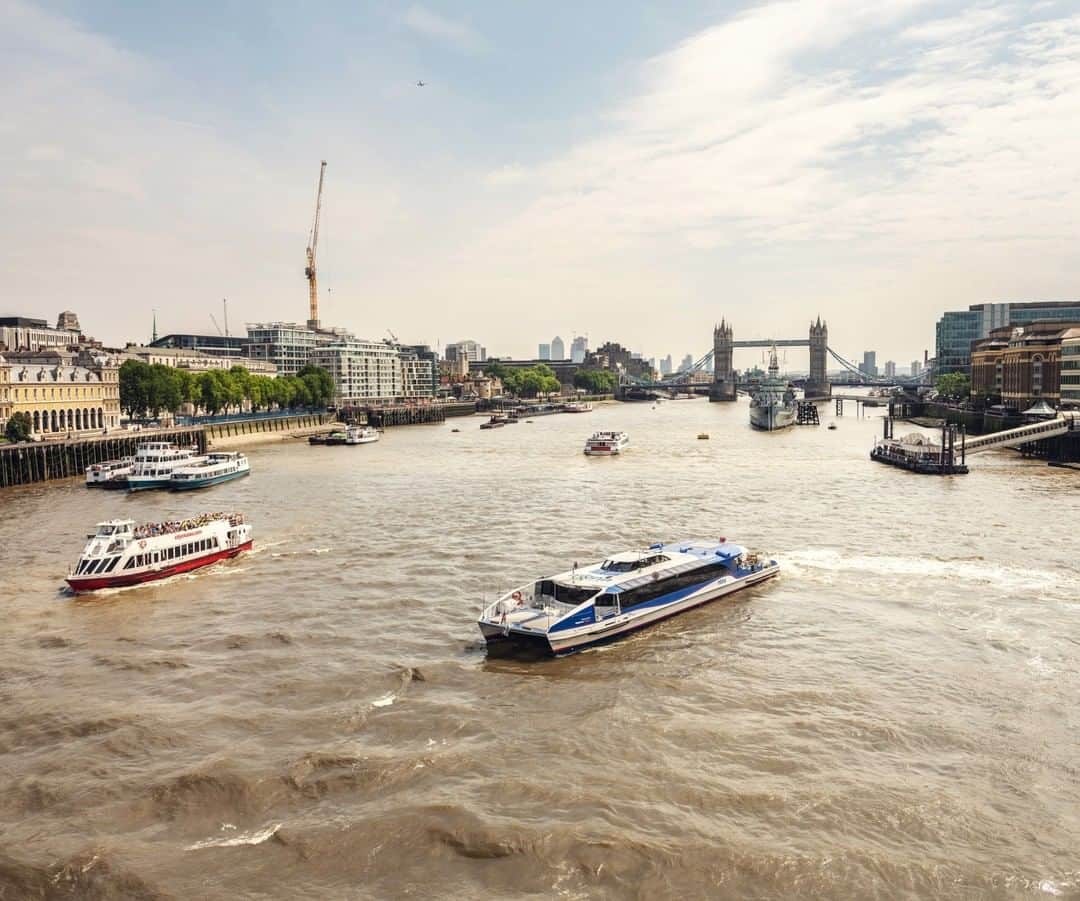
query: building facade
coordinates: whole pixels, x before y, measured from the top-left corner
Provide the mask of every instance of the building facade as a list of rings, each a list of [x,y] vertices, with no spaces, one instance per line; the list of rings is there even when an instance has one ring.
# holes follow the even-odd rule
[[[123,349],[123,356],[128,359],[137,359],[152,365],[156,364],[198,372],[214,369],[227,370],[239,365],[254,375],[277,376],[277,368],[273,363],[260,359],[249,359],[245,357],[236,357],[213,355],[190,349],[164,346],[150,346],[128,345]]]
[[[884,370],[884,374],[887,379],[894,379],[896,376],[896,362],[890,360],[885,362]]]
[[[965,311],[945,312],[936,325],[936,373],[970,372],[972,342],[989,337],[992,330],[1012,325],[1022,326],[1041,321],[1058,321],[1063,322],[1080,320],[1080,301],[1046,301],[1048,302],[992,303],[972,305]]]
[[[401,359],[398,348],[385,342],[353,338],[342,338],[339,342],[317,346],[311,354],[311,362],[327,370],[335,384],[335,404],[342,406],[392,403],[403,395]]]
[[[1072,371],[1064,368],[1063,361],[1072,362],[1073,351],[1063,358],[1067,335],[1080,327],[1080,317],[1075,323],[1037,322],[1022,326],[1006,326],[992,329],[990,335],[973,343],[970,353],[971,361],[972,396],[982,399],[1000,398],[1000,402],[1009,408],[1022,410],[1042,399],[1054,407],[1062,401],[1062,377]]]
[[[863,355],[863,361],[858,369],[865,375],[872,378],[878,376],[878,371],[876,361],[876,351],[865,351]]]
[[[588,338],[585,336],[576,336],[571,343],[571,361],[575,363],[583,363],[588,353]]]
[[[1072,328],[1065,331],[1062,335],[1060,357],[1061,362],[1060,377],[1060,406],[1075,409],[1080,408],[1080,328]]]
[[[544,361],[551,360],[551,345],[546,343],[540,343],[538,346],[538,359]]]
[[[551,360],[560,361],[566,359],[565,349],[565,345],[562,338],[559,336],[555,336],[551,342]]]
[[[448,344],[445,349],[445,358],[449,363],[459,359],[465,359],[468,363],[483,362],[487,360],[487,349],[471,339]]]
[[[0,317],[0,350],[13,351],[29,351],[53,347],[65,347],[79,343],[81,332],[76,314],[70,311],[59,313],[57,328],[50,328],[46,320],[23,317]]]
[[[251,360],[260,360],[275,366],[278,375],[285,376],[295,375],[311,361],[312,353],[318,344],[316,331],[308,326],[295,323],[273,322],[267,323],[248,324],[247,329],[248,338],[247,355]]]
[[[218,335],[168,334],[152,341],[147,347],[152,348],[169,348],[186,350],[241,361],[247,357],[248,339],[244,337]]]
[[[398,348],[398,352],[401,369],[402,399],[408,402],[425,402],[433,399],[440,382],[438,356],[428,345],[404,345]]]
[[[0,428],[6,425],[7,419],[18,413],[25,413],[31,418],[33,436],[41,437],[53,434],[90,430],[98,431],[119,426],[120,416],[118,367],[110,360],[93,367],[12,363],[0,357]]]

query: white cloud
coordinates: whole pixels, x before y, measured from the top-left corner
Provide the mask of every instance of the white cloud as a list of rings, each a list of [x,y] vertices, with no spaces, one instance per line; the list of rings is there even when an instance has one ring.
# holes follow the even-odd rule
[[[448,44],[462,51],[473,52],[483,49],[484,43],[480,35],[469,25],[442,16],[422,6],[414,5],[407,10],[402,18],[403,24],[412,30],[426,37],[435,39]]]

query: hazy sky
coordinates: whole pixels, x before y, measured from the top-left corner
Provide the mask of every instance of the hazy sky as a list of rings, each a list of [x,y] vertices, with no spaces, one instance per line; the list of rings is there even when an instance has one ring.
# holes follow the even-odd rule
[[[395,4],[333,0],[311,3],[0,0],[1,313],[54,318],[59,309],[76,309],[86,330],[110,343],[148,339],[152,307],[160,330],[210,332],[227,296],[233,331],[246,321],[307,318],[304,254],[320,158],[328,161],[320,272],[323,320],[369,336],[433,343],[474,337],[496,354],[530,356],[555,334],[617,340],[648,355],[705,353],[721,315],[733,321],[737,338],[805,336],[810,317],[828,319],[831,346],[849,356],[869,348],[904,365],[933,345],[933,325],[941,310],[984,301],[1076,298],[1080,292],[1080,2],[973,4],[911,0],[816,0],[754,4],[620,0]]]

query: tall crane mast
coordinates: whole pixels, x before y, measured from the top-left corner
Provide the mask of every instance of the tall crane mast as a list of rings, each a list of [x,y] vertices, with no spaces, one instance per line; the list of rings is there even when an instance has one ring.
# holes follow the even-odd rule
[[[325,170],[327,163],[323,159],[320,169],[314,218],[306,251],[307,263],[305,274],[309,283],[309,327],[317,329],[319,325],[316,259],[321,209],[321,202]]]

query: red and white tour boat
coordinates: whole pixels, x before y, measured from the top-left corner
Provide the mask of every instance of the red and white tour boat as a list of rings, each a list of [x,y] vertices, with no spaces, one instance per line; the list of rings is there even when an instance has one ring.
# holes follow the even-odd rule
[[[203,513],[190,519],[137,525],[133,520],[110,520],[98,524],[96,533],[91,535],[77,563],[70,571],[66,581],[75,593],[139,584],[194,570],[237,555],[252,548],[252,530],[240,513]]]

